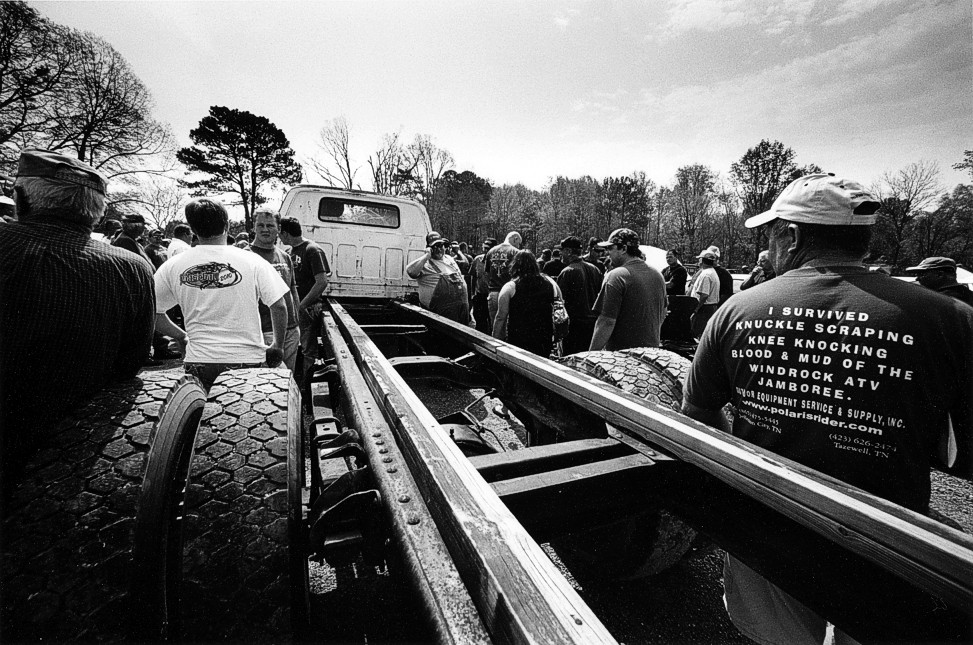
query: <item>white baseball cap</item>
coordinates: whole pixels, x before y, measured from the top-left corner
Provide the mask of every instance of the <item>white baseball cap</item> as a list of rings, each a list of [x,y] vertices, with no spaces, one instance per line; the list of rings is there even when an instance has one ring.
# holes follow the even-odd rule
[[[875,223],[880,202],[858,182],[836,177],[830,173],[808,175],[796,180],[787,186],[774,202],[770,210],[747,219],[744,226],[754,228],[780,218],[791,222],[829,225],[871,225]]]

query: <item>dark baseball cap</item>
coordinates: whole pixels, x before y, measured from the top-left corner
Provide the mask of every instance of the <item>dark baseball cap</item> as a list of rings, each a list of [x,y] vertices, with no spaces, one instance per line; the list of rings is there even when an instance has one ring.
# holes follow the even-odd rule
[[[18,165],[17,177],[41,177],[55,179],[83,186],[105,194],[107,189],[107,179],[92,167],[74,158],[51,151],[39,149],[27,149],[21,152]]]
[[[580,252],[583,248],[583,243],[581,239],[575,236],[570,236],[563,239],[560,243],[559,247],[562,249],[572,249]]]
[[[953,259],[946,257],[935,256],[925,258],[919,265],[906,268],[906,272],[920,272],[943,269],[955,271],[957,264]]]
[[[598,247],[605,248],[617,245],[623,245],[627,247],[638,247],[640,242],[639,237],[633,230],[626,228],[619,228],[612,232],[607,241],[598,243]]]

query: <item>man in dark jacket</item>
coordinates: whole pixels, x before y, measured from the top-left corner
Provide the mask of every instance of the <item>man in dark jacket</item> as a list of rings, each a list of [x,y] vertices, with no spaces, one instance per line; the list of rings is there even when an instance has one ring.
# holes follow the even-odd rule
[[[142,236],[146,229],[145,220],[141,215],[135,214],[122,216],[122,229],[112,242],[112,246],[122,248],[130,251],[138,255],[143,258],[151,264],[151,260],[137,240]]]
[[[104,215],[107,181],[95,169],[71,157],[44,150],[31,149],[22,151],[14,190],[19,221],[0,225],[0,440],[2,490],[5,502],[20,478],[28,458],[40,444],[47,427],[111,381],[134,377],[148,356],[153,328],[155,302],[151,266],[145,258],[91,239],[92,228]]]
[[[949,257],[927,257],[919,265],[907,268],[906,272],[915,273],[919,284],[927,288],[952,297],[973,307],[973,292],[966,285],[958,283],[956,277],[957,263]]]
[[[583,248],[581,239],[572,235],[561,242],[561,256],[567,264],[559,273],[557,280],[570,321],[569,333],[563,342],[563,351],[565,355],[586,351],[590,345],[597,316],[592,309],[599,292],[603,277],[600,271],[593,265],[581,259]]]

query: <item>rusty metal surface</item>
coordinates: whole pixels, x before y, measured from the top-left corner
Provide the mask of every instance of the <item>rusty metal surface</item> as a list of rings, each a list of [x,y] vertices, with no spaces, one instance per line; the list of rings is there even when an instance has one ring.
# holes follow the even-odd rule
[[[323,336],[331,348],[345,392],[355,393],[345,401],[345,411],[359,432],[376,484],[382,495],[390,530],[403,558],[410,579],[417,589],[439,643],[490,643],[488,635],[409,470],[406,466],[390,429],[355,364],[353,358],[332,317],[325,313]]]
[[[329,305],[335,318],[349,337],[349,344],[370,387],[397,431],[404,455],[413,472],[492,638],[498,642],[615,643],[597,617],[570,586],[543,551],[503,505],[494,492],[459,451],[373,343],[337,303],[331,301]]]

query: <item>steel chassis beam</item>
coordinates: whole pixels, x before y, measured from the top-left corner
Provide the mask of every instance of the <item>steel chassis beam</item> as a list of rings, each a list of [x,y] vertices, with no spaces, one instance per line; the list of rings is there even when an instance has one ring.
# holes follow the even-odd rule
[[[354,392],[354,397],[344,396],[341,402],[351,424],[358,430],[376,487],[380,491],[386,519],[393,538],[439,643],[461,644],[490,642],[486,631],[451,559],[443,539],[417,486],[410,469],[406,467],[392,431],[365,382],[344,339],[331,315],[326,313],[323,317],[323,337],[335,361],[343,392]]]
[[[327,330],[328,335],[341,333],[369,389],[389,424],[393,426],[402,453],[403,465],[411,472],[489,634],[494,641],[516,643],[615,643],[614,639],[540,548],[459,450],[389,362],[339,303],[328,301],[335,327]]]
[[[764,516],[790,526],[789,537],[813,531],[828,556],[841,555],[841,567],[826,575],[849,576],[849,568],[863,562],[862,572],[874,577],[860,588],[874,592],[857,598],[856,602],[876,605],[875,617],[896,609],[891,594],[907,594],[915,587],[943,599],[956,610],[934,609],[947,622],[961,624],[966,616],[965,638],[969,638],[970,613],[973,608],[973,538],[930,519],[666,409],[651,404],[597,380],[484,335],[412,305],[395,304],[433,331],[465,344],[487,360],[535,382],[568,401],[584,407],[625,434],[630,441],[671,455],[707,475],[684,482],[705,481],[710,495],[730,499],[735,490],[738,503],[757,501],[750,508],[772,511]],[[800,598],[808,596],[808,590],[787,587],[790,577],[761,564],[758,557],[747,561]],[[865,639],[883,637],[873,631],[875,626],[842,614],[843,619],[855,622],[848,633],[869,632]],[[738,541],[729,550],[739,549],[742,556],[752,551]],[[808,566],[809,571],[817,570],[816,585],[821,586],[821,566]]]

